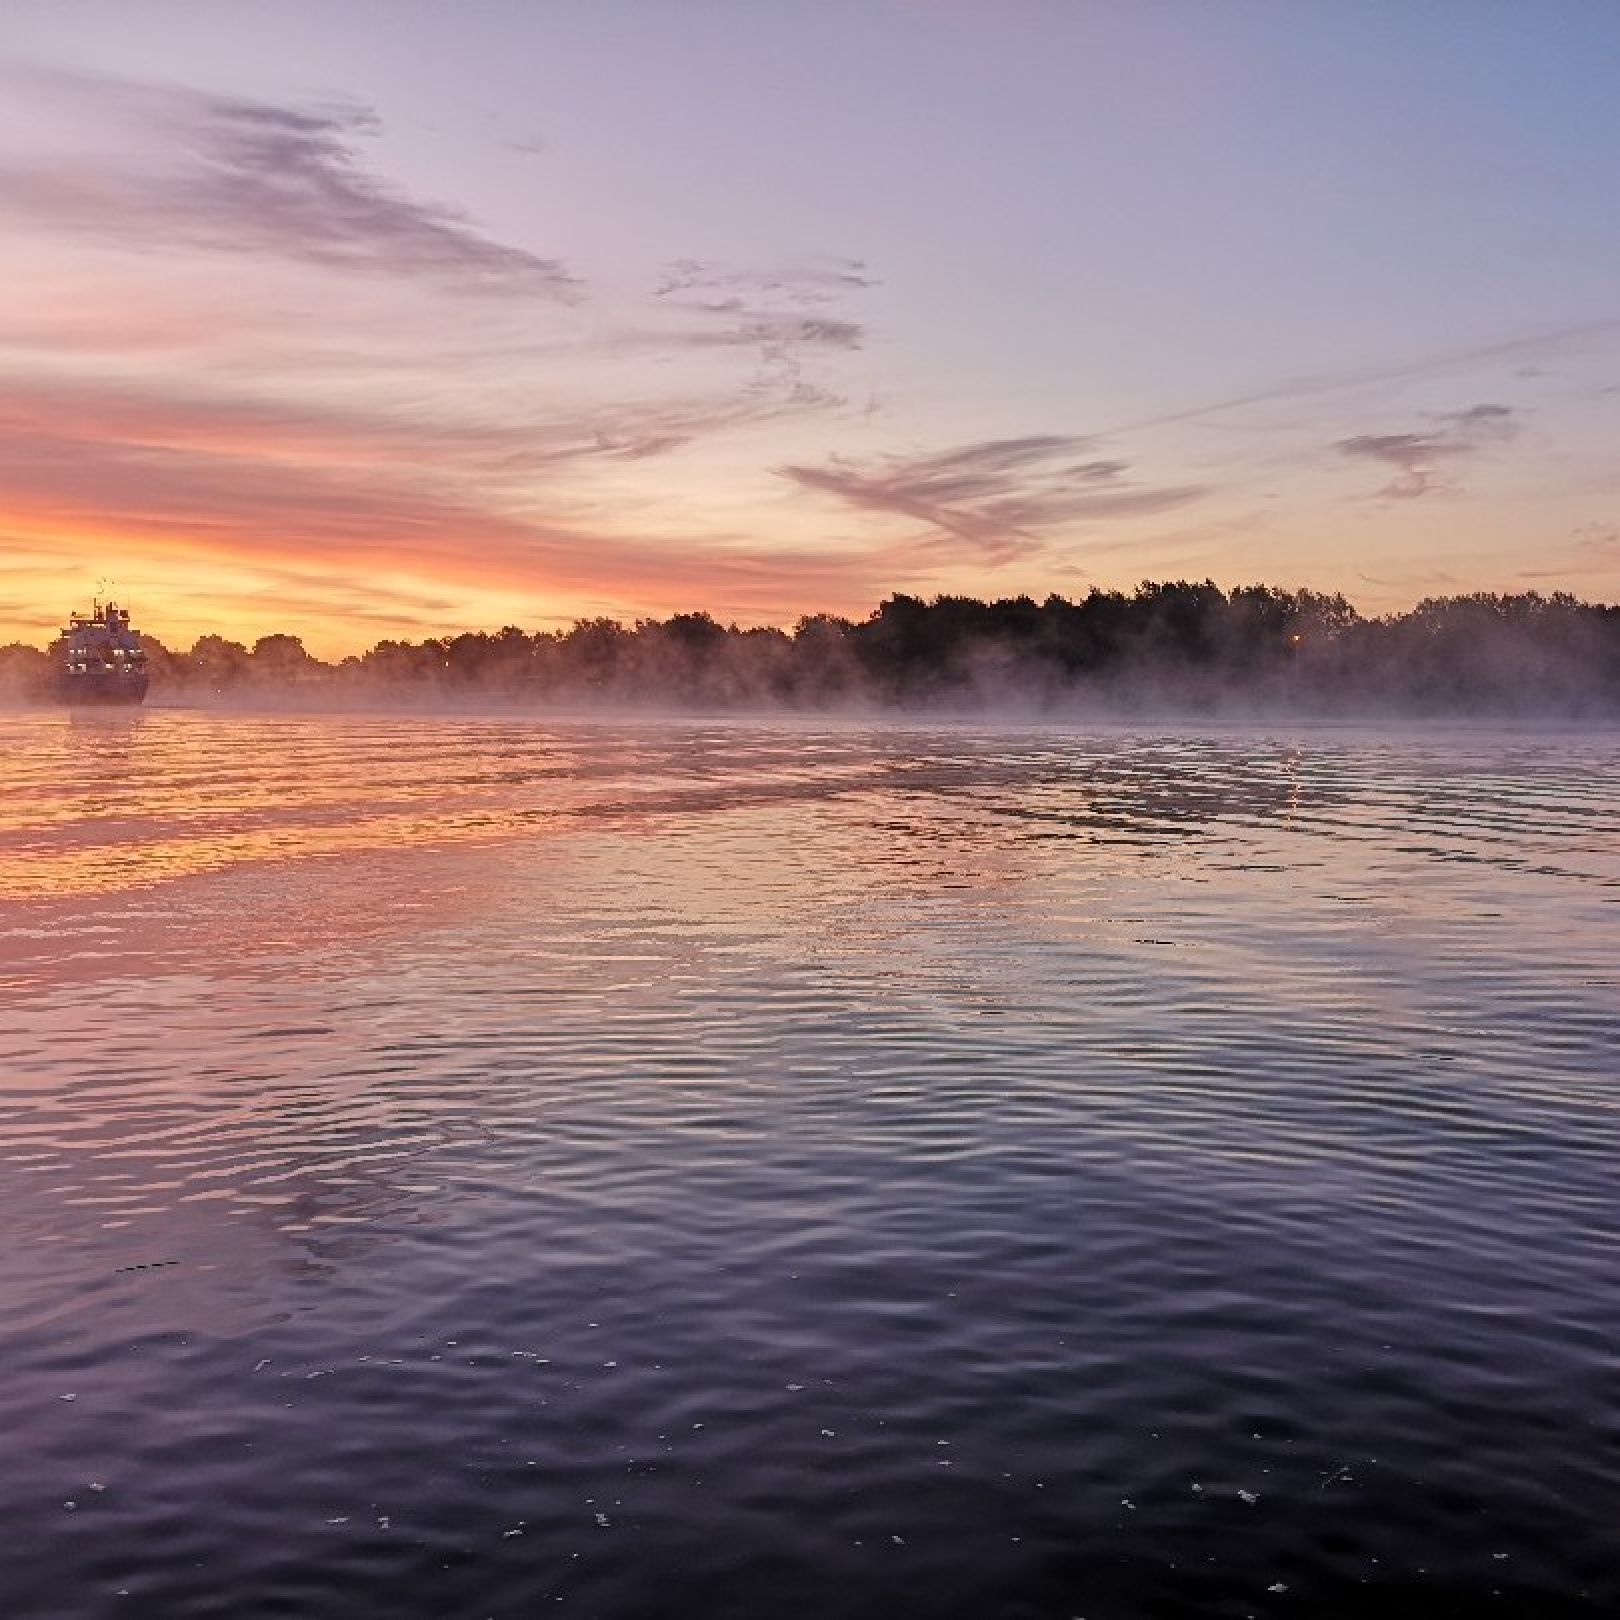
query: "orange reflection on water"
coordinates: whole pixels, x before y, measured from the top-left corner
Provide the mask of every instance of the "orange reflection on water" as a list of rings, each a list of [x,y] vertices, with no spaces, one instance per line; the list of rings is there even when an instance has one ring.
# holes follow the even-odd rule
[[[154,712],[70,717],[54,714],[0,716],[0,900],[39,901],[109,895],[250,863],[335,858],[363,851],[453,844],[532,832],[570,800],[556,748],[532,735],[522,744],[523,769],[509,770],[478,724],[427,749],[410,721],[319,719]]]

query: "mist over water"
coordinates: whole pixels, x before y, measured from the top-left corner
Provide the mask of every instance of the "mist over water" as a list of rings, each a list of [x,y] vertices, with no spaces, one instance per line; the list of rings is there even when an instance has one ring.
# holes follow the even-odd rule
[[[1613,1175],[1620,1149],[1620,735],[1612,729],[1052,726],[222,714],[157,710],[122,715],[0,714],[0,1394],[12,1465],[0,1477],[0,1612],[19,1614],[1072,1616],[1605,1614],[1620,1608],[1620,1303]]]
[[[251,648],[211,633],[183,653],[142,637],[156,703],[301,712],[363,709],[447,713],[493,708],[544,713],[782,713],[1090,719],[1513,717],[1620,721],[1620,607],[1580,601],[1568,593],[1435,597],[1399,615],[1367,620],[1343,596],[1260,585],[1223,588],[1184,581],[1144,581],[1132,594],[1094,589],[1080,600],[891,596],[859,622],[823,614],[802,617],[792,630],[724,625],[702,611],[626,625],[607,618],[577,621],[568,631],[467,632],[412,642],[389,640],[333,663],[312,656],[295,634],[262,635]],[[51,694],[51,659],[36,647],[0,646],[0,703],[16,705]]]

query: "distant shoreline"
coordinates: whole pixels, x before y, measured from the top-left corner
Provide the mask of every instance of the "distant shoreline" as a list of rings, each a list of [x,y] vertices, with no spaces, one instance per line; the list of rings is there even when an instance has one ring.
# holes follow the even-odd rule
[[[789,631],[724,625],[702,611],[636,623],[585,619],[560,632],[505,629],[413,641],[383,640],[360,655],[324,662],[286,632],[260,637],[251,647],[209,634],[182,653],[144,636],[153,704],[363,710],[493,707],[506,711],[768,712],[1122,719],[1228,719],[1559,716],[1582,721],[1620,715],[1620,606],[1583,602],[1566,593],[1462,596],[1426,600],[1404,614],[1367,619],[1342,596],[1264,586],[1235,587],[1147,581],[1133,593],[1093,591],[1081,600],[889,597],[863,621],[810,615]],[[16,644],[0,649],[0,699],[23,700],[43,690],[53,665],[46,651]]]

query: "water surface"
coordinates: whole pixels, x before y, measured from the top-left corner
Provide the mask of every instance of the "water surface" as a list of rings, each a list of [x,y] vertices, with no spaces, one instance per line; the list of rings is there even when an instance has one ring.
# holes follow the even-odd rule
[[[1620,1610],[1620,1116],[1620,737],[1550,732],[1184,731],[246,716],[154,711],[114,716],[0,715],[0,1416],[10,1464],[0,1475],[0,1612],[10,1615],[1088,1616],[1610,1614]]]

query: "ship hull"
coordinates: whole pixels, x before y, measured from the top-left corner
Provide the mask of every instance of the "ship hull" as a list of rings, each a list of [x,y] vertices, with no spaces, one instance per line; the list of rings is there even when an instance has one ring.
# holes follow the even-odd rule
[[[99,676],[84,674],[56,676],[53,689],[56,701],[67,706],[102,707],[131,707],[141,705],[147,694],[149,679],[143,674],[133,676],[119,675]]]

